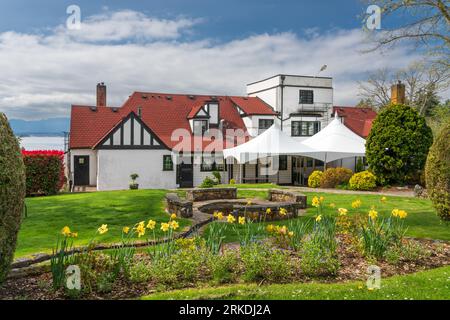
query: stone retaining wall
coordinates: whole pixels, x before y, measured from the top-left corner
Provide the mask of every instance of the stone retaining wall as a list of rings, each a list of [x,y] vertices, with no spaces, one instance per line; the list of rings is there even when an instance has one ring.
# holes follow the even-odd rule
[[[237,199],[237,188],[203,188],[201,189],[195,189],[187,191],[187,195],[186,196],[187,200],[192,201],[218,200],[223,199]]]
[[[269,201],[276,202],[292,202],[297,204],[299,210],[300,209],[305,209],[307,206],[307,196],[299,193],[290,192],[276,189],[270,189],[269,192]]]
[[[176,193],[167,193],[165,197],[166,199],[167,206],[167,210],[170,214],[174,213],[179,217],[185,218],[189,218],[193,216],[193,205],[192,201],[185,200],[180,198]]]

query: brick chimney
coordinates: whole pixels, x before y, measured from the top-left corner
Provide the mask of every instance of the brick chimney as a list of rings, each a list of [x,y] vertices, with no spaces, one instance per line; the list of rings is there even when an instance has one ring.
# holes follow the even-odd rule
[[[405,104],[405,86],[399,79],[398,83],[391,86],[391,103],[394,104]]]
[[[106,106],[106,85],[102,82],[97,84],[97,92],[96,90],[97,98],[97,102],[96,106],[98,107],[102,106]]]

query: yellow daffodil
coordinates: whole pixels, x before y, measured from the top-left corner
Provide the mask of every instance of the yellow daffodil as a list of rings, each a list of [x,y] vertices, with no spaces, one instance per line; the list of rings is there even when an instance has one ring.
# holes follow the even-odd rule
[[[223,218],[224,217],[222,212],[218,212],[217,217],[218,220],[222,220]]]
[[[287,210],[284,208],[280,208],[279,213],[282,217],[283,216],[287,215]]]
[[[399,213],[400,210],[396,208],[394,209],[393,209],[391,213],[393,215],[391,216],[398,217]]]
[[[407,212],[403,210],[399,210],[398,215],[400,219],[405,219],[407,216]]]
[[[78,232],[74,232],[70,234],[70,237],[77,238],[78,236]]]
[[[242,225],[244,225],[246,221],[245,217],[239,217],[238,219],[238,223]]]
[[[175,220],[177,217],[178,216],[174,213],[172,213],[170,217],[171,220]]]
[[[61,233],[62,235],[66,236],[70,236],[71,232],[70,228],[67,226],[66,226],[62,228]]]
[[[99,227],[97,231],[100,233],[98,234],[102,234],[101,235],[106,233],[107,231],[108,233],[108,228],[107,224],[102,224],[101,227]]]
[[[334,209],[336,206],[336,204],[335,203],[331,203],[330,202],[329,207]]]
[[[319,199],[320,202],[323,202],[324,201],[324,197],[322,195]]]
[[[274,231],[274,226],[271,224],[266,227],[267,232],[271,233],[272,232]]]
[[[250,200],[247,201],[247,206],[248,206],[252,205],[252,201]]]
[[[128,233],[130,229],[127,225],[126,227],[123,227],[122,231],[124,232],[122,233],[128,234]]]
[[[235,217],[233,215],[229,214],[227,217],[227,222],[232,224],[233,223],[236,221]]]
[[[348,212],[349,211],[345,208],[340,208],[338,209],[339,215],[340,216],[345,216]]]
[[[146,227],[147,228],[151,230],[153,230],[155,228],[156,224],[156,222],[152,220],[149,220]]]
[[[320,203],[320,201],[318,197],[316,195],[314,198],[313,196],[312,202],[312,206],[317,207],[319,207]]]
[[[320,222],[322,218],[322,216],[320,215],[318,215],[315,220],[316,222]]]
[[[140,237],[145,235],[145,226],[144,222],[142,222],[138,224],[135,229],[137,234],[138,234],[139,239]]]
[[[384,195],[380,200],[382,203],[383,201],[383,203],[387,201],[387,199]]]
[[[373,220],[375,220],[378,216],[378,212],[373,209],[369,211],[369,217]]]
[[[266,214],[269,214],[270,216],[271,212],[271,208],[267,208],[266,210]]]
[[[169,221],[170,227],[171,229],[176,230],[179,228],[179,225],[177,221],[173,220],[170,222]]]
[[[218,212],[219,211],[214,211],[213,216],[215,218],[217,218]]]
[[[160,228],[163,232],[167,232],[168,231],[170,227],[169,223],[161,223],[161,227]]]
[[[278,232],[281,234],[286,235],[288,230],[287,231],[287,227],[286,226],[282,226],[282,227],[278,229]]]
[[[358,200],[353,201],[351,205],[352,205],[352,208],[357,209],[355,208],[359,208],[362,204],[361,200],[358,199]]]
[[[289,237],[293,237],[294,236],[294,232],[292,231],[291,230],[288,234]]]

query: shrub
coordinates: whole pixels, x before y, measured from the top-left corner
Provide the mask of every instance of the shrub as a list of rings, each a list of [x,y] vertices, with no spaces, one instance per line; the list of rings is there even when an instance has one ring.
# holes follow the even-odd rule
[[[334,188],[339,185],[346,183],[348,183],[353,174],[352,170],[351,170],[347,168],[337,167],[339,168],[330,168],[326,170],[323,174],[320,182],[320,186],[324,188]]]
[[[150,266],[146,263],[142,261],[138,261],[138,262],[131,264],[130,268],[129,269],[129,280],[134,283],[144,283],[148,281],[151,277],[151,275]]]
[[[364,166],[363,162],[362,157],[358,157],[357,163],[355,168],[355,172],[357,173],[363,171],[364,171]]]
[[[450,123],[447,123],[440,132],[431,148],[427,159],[425,172],[426,180],[427,192],[435,207],[440,218],[445,221],[450,221],[450,141]]]
[[[308,180],[308,186],[312,188],[317,188],[321,186],[321,181],[323,174],[323,172],[321,171],[313,171],[309,177]]]
[[[376,177],[371,172],[367,171],[363,171],[359,173],[356,173],[351,177],[349,181],[349,185],[350,189],[355,190],[372,190],[376,188]]]
[[[199,187],[202,188],[210,188],[214,187],[215,183],[213,179],[212,179],[208,176],[206,176],[203,181]]]
[[[300,268],[302,272],[307,276],[325,276],[336,275],[338,271],[340,266],[339,261],[335,256],[330,250],[325,250],[321,247],[319,243],[314,241],[308,241],[304,243],[301,252]]]
[[[403,105],[390,105],[380,112],[374,122],[366,143],[366,155],[369,166],[382,184],[400,183],[409,182],[413,178],[419,176],[424,167],[428,151],[432,143],[432,132],[426,123],[424,118],[417,113],[413,108]]]
[[[25,169],[20,151],[19,143],[12,131],[4,114],[0,113],[0,285],[8,274],[15,250],[17,238],[21,222],[23,211],[25,192]]]
[[[25,151],[22,151],[23,159],[26,169],[26,191],[27,195],[39,194],[50,195],[56,194],[63,187],[65,180],[63,158],[65,153],[61,151],[51,150]]]
[[[230,185],[234,185],[236,183],[235,180],[236,179],[230,179],[229,183]]]
[[[213,171],[212,174],[216,181],[214,182],[217,184],[221,184],[221,175],[219,171]]]

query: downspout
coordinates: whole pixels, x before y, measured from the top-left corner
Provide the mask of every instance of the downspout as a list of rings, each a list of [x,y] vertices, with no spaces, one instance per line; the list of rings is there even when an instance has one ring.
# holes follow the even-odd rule
[[[280,95],[281,101],[280,109],[281,115],[281,122],[280,127],[282,132],[283,130],[283,122],[284,116],[283,112],[284,102],[284,85],[285,75],[281,75],[280,78],[281,81],[280,85],[281,91]],[[277,173],[277,185],[279,185],[280,179],[280,177],[279,168],[278,168]],[[278,158],[278,167],[279,167],[279,156]],[[292,181],[292,176],[291,179]]]

